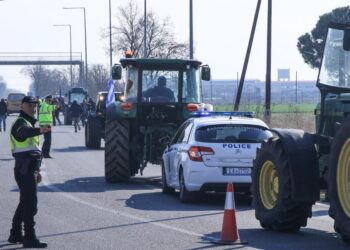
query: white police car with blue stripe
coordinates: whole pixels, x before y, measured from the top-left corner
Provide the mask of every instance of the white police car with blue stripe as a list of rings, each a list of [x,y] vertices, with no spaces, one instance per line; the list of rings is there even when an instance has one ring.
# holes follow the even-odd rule
[[[197,192],[214,191],[224,191],[228,182],[233,182],[235,186],[235,191],[242,191],[248,194],[251,181],[251,175],[253,163],[256,153],[256,149],[260,146],[262,141],[272,137],[272,133],[268,130],[268,126],[261,120],[246,116],[252,116],[251,112],[210,112],[204,117],[197,117],[191,118],[184,122],[172,139],[168,138],[163,138],[162,142],[167,145],[162,157],[162,171],[163,193],[171,193],[176,190],[180,190],[180,200],[183,202],[189,202],[194,200]]]

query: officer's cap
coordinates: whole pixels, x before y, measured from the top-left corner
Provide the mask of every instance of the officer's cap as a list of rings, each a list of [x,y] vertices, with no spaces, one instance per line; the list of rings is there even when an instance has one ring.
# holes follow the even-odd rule
[[[47,99],[52,99],[52,95],[48,95],[44,98]]]
[[[22,99],[21,103],[23,104],[24,103],[39,103],[37,99],[35,97],[31,96],[26,96]]]

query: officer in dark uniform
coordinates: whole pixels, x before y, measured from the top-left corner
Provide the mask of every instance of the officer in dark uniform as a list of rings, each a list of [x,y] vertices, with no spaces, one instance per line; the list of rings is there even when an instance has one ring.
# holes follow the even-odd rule
[[[15,159],[14,175],[20,191],[20,200],[12,221],[12,227],[8,241],[11,243],[23,243],[23,247],[38,248],[46,248],[47,244],[39,240],[36,236],[34,227],[35,225],[34,217],[37,212],[37,183],[41,182],[40,168],[42,156],[39,146],[39,135],[51,131],[50,127],[46,125],[40,128],[35,128],[34,125],[36,122],[35,115],[38,102],[34,97],[29,96],[25,96],[22,101],[20,114],[12,125],[10,137],[11,141],[11,148],[12,154]],[[22,231],[22,222],[24,225],[24,238]]]

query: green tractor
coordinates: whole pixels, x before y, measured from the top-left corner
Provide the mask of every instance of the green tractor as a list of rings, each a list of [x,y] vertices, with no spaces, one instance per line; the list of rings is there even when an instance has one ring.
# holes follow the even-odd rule
[[[210,68],[198,61],[194,60],[168,59],[144,59],[126,58],[120,60],[120,65],[114,65],[112,69],[112,76],[114,80],[120,80],[124,76],[121,82],[124,86],[124,101],[111,103],[107,106],[105,132],[105,178],[107,182],[124,182],[139,172],[141,173],[148,163],[161,164],[161,157],[165,146],[160,143],[160,139],[167,136],[172,137],[180,125],[191,116],[192,112],[202,110],[212,110],[212,105],[202,103],[202,85],[201,80],[210,80]]]
[[[64,117],[64,125],[72,125],[72,118],[70,112],[69,114],[69,109],[74,100],[75,100],[80,104],[82,103],[84,99],[87,99],[88,95],[87,91],[83,88],[79,87],[75,87],[71,89],[65,94],[64,100],[64,104],[65,103],[63,111]]]
[[[104,91],[102,92],[98,92],[97,97],[96,107],[88,113],[85,129],[85,147],[92,149],[97,149],[101,147],[101,139],[105,139],[105,129],[106,107],[106,103],[108,92]],[[120,92],[115,92],[115,101],[122,101],[124,95]]]
[[[315,110],[316,122],[316,134],[293,129],[271,129],[275,136],[262,144],[261,148],[257,150],[252,177],[253,203],[256,218],[260,221],[261,226],[266,229],[280,231],[298,231],[301,227],[305,227],[307,223],[307,218],[312,216],[312,205],[320,199],[320,191],[325,189],[330,205],[329,214],[334,220],[334,228],[345,241],[349,242],[350,238],[350,95],[350,25],[333,23],[329,26],[317,82],[317,86],[320,91],[321,101]]]

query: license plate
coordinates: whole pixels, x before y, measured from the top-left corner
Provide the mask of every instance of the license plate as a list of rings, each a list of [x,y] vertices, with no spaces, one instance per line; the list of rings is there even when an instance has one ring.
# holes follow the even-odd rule
[[[244,176],[251,175],[251,168],[247,167],[224,167],[223,170],[223,175],[232,176]]]

